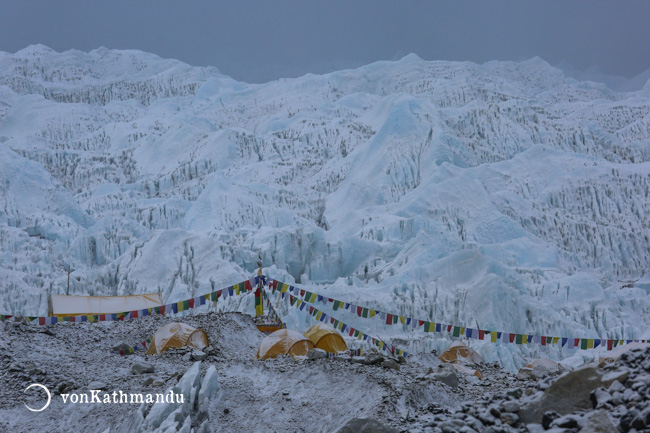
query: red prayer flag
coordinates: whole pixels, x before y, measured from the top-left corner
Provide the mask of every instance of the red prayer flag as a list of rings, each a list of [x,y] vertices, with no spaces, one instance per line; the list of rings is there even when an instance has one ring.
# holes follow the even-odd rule
[[[244,282],[245,290],[248,291],[252,291],[252,287],[250,281],[251,280],[247,280]]]
[[[418,320],[418,326],[423,326],[425,322],[425,321],[422,320]]]
[[[387,313],[386,318],[386,324],[388,325],[392,325],[393,323],[393,315],[389,313]]]
[[[479,338],[480,340],[484,340],[484,336],[485,332],[484,330],[479,330]]]
[[[361,317],[363,308],[361,306],[357,306],[357,314],[360,318]]]
[[[188,300],[189,308],[194,308],[194,300],[193,298]]]

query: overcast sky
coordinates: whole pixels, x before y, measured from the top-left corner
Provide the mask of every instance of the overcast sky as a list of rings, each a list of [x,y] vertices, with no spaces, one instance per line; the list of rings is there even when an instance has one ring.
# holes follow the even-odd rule
[[[489,60],[523,60],[538,56],[552,64],[567,63],[580,70],[596,65],[607,74],[632,77],[650,68],[650,1],[640,0],[502,0],[373,1],[249,0],[226,1],[212,0],[0,0],[0,51],[15,52],[31,44],[41,43],[61,52],[72,48],[88,51],[101,46],[117,49],[137,49],[154,53],[162,57],[179,59],[192,65],[211,65],[240,81],[257,82],[356,67],[376,61],[396,59],[412,52],[427,60],[466,60],[482,63]]]

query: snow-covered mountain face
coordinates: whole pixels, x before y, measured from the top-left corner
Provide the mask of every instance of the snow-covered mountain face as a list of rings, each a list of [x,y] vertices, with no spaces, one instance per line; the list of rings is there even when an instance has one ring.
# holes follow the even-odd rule
[[[254,85],[237,82],[213,68],[199,68],[136,51],[55,52],[44,46],[32,46],[14,54],[0,52],[0,312],[45,315],[49,293],[66,293],[68,264],[72,267],[69,294],[122,294],[161,291],[167,301],[181,300],[251,277],[261,256],[265,274],[346,300],[421,319],[508,332],[579,337],[640,338],[650,327],[650,83],[638,92],[618,93],[601,84],[572,80],[543,61],[472,63],[428,62],[411,55],[396,62],[380,62],[357,69]],[[407,338],[412,351],[445,343],[416,337],[423,333],[348,319],[362,330],[370,326],[379,335]],[[513,345],[487,344],[480,348],[485,357],[512,364]],[[288,317],[299,327],[307,322],[292,311]],[[546,348],[545,356],[561,356]]]

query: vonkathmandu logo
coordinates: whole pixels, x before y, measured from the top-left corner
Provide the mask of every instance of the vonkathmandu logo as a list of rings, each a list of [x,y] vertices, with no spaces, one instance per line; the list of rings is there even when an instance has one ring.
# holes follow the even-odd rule
[[[164,393],[157,393],[153,394],[149,393],[126,393],[121,390],[115,391],[111,393],[98,390],[93,390],[83,393],[73,393],[61,394],[60,396],[64,404],[141,404],[145,403],[149,404],[158,403],[173,403],[184,404],[184,394],[176,394],[171,389]],[[44,410],[50,405],[51,399],[51,394],[47,387],[40,384],[33,384],[25,389],[25,392],[31,388],[36,387],[43,389],[47,395],[47,401],[41,409],[33,408],[24,403],[28,410],[35,412],[39,412]]]
[[[26,392],[30,389],[35,387],[40,388],[44,390],[47,396],[47,401],[43,407],[39,409],[35,409],[30,407],[25,403],[24,404],[27,409],[33,412],[39,412],[44,410],[50,405],[51,399],[51,395],[49,389],[43,385],[35,383],[28,386],[24,391],[25,392]]]

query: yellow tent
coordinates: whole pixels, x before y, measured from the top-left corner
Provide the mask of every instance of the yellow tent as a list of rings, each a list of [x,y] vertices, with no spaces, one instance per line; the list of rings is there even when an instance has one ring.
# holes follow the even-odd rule
[[[179,348],[187,346],[199,349],[203,349],[209,345],[207,334],[202,329],[198,329],[183,323],[172,322],[162,327],[154,334],[149,348],[146,354],[159,354],[170,348]]]
[[[330,324],[318,323],[311,327],[304,334],[313,344],[315,348],[319,348],[331,353],[335,353],[347,350],[348,348],[346,343],[343,338]]]
[[[598,364],[600,368],[608,364],[616,362],[620,357],[624,353],[631,350],[636,349],[644,349],[650,346],[650,344],[638,342],[631,342],[612,351],[607,352],[604,356],[600,358]]]
[[[309,350],[314,348],[313,343],[297,331],[286,329],[282,329],[272,333],[263,339],[260,343],[257,354],[257,358],[266,359],[275,358],[284,355],[289,355],[293,357],[302,356],[306,356]]]
[[[440,355],[440,359],[444,362],[449,363],[474,364],[482,363],[483,361],[482,357],[477,352],[470,348],[460,341],[455,341]]]
[[[99,296],[51,295],[49,305],[49,315],[58,317],[97,314],[107,314],[127,312],[157,307],[163,305],[162,298],[159,292],[147,294],[122,296]]]

